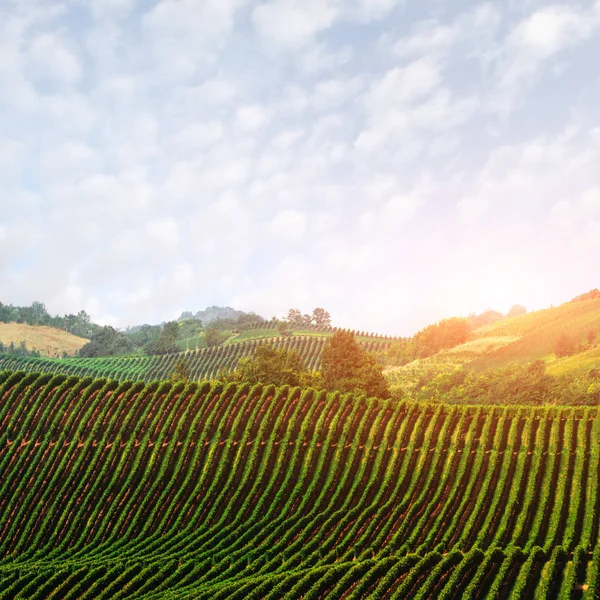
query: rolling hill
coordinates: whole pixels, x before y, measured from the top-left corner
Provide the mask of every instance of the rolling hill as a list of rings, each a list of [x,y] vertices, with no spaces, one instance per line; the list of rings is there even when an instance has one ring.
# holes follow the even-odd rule
[[[0,322],[0,342],[8,347],[11,343],[18,347],[23,341],[27,349],[39,351],[42,356],[62,356],[64,352],[71,355],[82,348],[89,340],[71,334],[63,330],[48,326],[30,325],[22,323],[4,323]]]
[[[322,350],[329,336],[299,335],[298,336],[269,338],[257,338],[210,348],[150,357],[144,356],[127,356],[87,358],[46,359],[31,357],[18,357],[0,354],[0,369],[23,370],[31,372],[49,372],[80,376],[105,377],[120,380],[148,381],[169,378],[180,361],[184,363],[190,378],[195,381],[213,378],[224,368],[233,368],[241,358],[252,355],[259,344],[271,344],[278,348],[292,349],[298,352],[310,370],[319,370]],[[366,350],[377,352],[383,352],[391,345],[389,340],[367,338],[360,342]]]
[[[273,599],[409,598],[426,599],[523,598],[597,598],[600,593],[600,422],[598,408],[455,407],[326,395],[311,390],[242,385],[122,382],[73,377],[3,372],[0,377],[0,598]]]
[[[392,359],[387,362],[385,373],[393,388],[411,397],[428,396],[432,389],[440,386],[447,392],[453,380],[457,389],[464,384],[465,376],[473,381],[475,377],[479,377],[479,386],[483,398],[492,378],[499,379],[506,375],[501,372],[519,365],[523,369],[536,361],[542,361],[545,366],[545,373],[550,376],[559,395],[565,390],[574,403],[591,403],[600,379],[600,294],[594,291],[559,306],[501,320],[473,330],[468,341],[428,356],[399,365]],[[569,351],[563,356],[556,355],[562,341]],[[561,403],[560,397],[555,397],[553,401]],[[428,386],[429,392],[419,393]],[[467,401],[482,402],[476,398]],[[471,391],[478,386],[473,384]]]
[[[590,298],[568,302],[562,305],[501,321],[475,331],[475,337],[482,338],[504,336],[511,336],[515,338],[513,342],[488,352],[472,361],[469,366],[478,369],[503,366],[512,361],[525,362],[538,359],[551,360],[555,355],[557,343],[562,334],[566,334],[576,347],[586,348],[590,332],[600,339],[600,297],[592,296]]]

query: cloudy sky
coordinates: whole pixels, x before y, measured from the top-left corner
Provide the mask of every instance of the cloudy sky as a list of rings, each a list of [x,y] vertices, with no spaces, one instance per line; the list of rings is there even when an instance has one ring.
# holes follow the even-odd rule
[[[158,322],[215,304],[256,311],[265,316],[281,315],[294,305],[307,312],[316,306],[328,307],[337,325],[405,335],[441,318],[491,308],[506,310],[517,301],[531,309],[558,303],[600,285],[600,0],[478,2],[453,0],[4,0],[0,1],[0,302],[23,304],[39,299],[57,314],[85,308],[96,320],[120,326],[143,322]]]

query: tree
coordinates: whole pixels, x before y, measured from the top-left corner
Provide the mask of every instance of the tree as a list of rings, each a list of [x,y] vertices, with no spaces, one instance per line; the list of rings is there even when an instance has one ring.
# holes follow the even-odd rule
[[[382,371],[382,366],[377,363],[374,356],[362,350],[356,341],[352,332],[338,331],[328,340],[324,348],[322,356],[322,374],[324,387],[331,391],[337,390],[344,393],[350,392],[385,398],[390,397],[390,392]]]
[[[301,311],[298,309],[289,309],[287,317],[287,321],[289,322],[291,326],[301,326],[303,319]]]
[[[516,304],[512,306],[507,314],[507,317],[512,317],[519,316],[527,314],[527,310],[524,306],[517,304]]]
[[[185,384],[190,383],[190,377],[188,368],[186,363],[184,359],[179,359],[176,364],[174,372],[171,375],[170,380],[172,383],[176,383],[181,382]]]
[[[279,334],[283,336],[290,336],[292,332],[289,325],[290,324],[285,321],[278,321],[276,328]]]
[[[570,336],[563,332],[558,339],[556,345],[555,352],[557,357],[562,357],[569,356],[575,353],[576,350],[574,342]]]
[[[179,350],[176,343],[179,332],[179,324],[175,321],[170,321],[172,322],[165,323],[159,337],[148,342],[144,347],[144,352],[148,355],[160,355],[174,353]]]
[[[252,384],[261,383],[265,384],[299,386],[297,385],[308,386],[315,385],[318,380],[306,368],[299,354],[293,350],[277,349],[268,344],[261,344],[257,348],[253,356],[241,359],[233,373],[225,373],[221,377],[227,381],[246,382]]]
[[[331,327],[331,317],[329,312],[322,308],[317,307],[313,311],[312,316],[312,320],[314,324],[320,327]]]
[[[43,302],[35,301],[30,305],[31,320],[30,324],[35,325],[39,325],[46,324],[50,316]]]
[[[590,329],[588,332],[587,338],[589,346],[593,346],[595,344],[597,337],[597,336],[595,331]]]
[[[227,338],[227,335],[220,330],[215,327],[211,327],[207,328],[205,332],[205,342],[208,347],[213,347],[221,345]]]
[[[118,355],[127,353],[132,351],[133,345],[127,336],[110,326],[106,326],[100,328],[91,338],[89,343],[82,347],[78,355],[85,357],[92,357]]]

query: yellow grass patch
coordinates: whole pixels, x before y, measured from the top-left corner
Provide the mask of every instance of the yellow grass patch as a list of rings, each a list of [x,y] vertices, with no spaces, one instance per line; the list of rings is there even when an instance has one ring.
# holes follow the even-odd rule
[[[479,355],[487,353],[508,345],[520,339],[520,336],[490,336],[475,339],[445,351],[445,353],[452,354],[472,354]]]
[[[61,356],[66,351],[70,356],[84,346],[89,340],[71,334],[66,331],[46,326],[33,326],[25,324],[11,323],[0,323],[0,341],[7,347],[12,341],[17,347],[23,340],[28,350],[37,350],[44,356]]]

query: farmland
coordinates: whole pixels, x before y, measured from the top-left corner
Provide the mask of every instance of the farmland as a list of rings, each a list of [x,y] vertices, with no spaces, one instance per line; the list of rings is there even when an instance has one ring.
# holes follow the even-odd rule
[[[287,387],[105,380],[46,373],[0,373],[0,598],[472,598],[597,598],[600,593],[600,454],[599,408],[445,406],[358,398]]]
[[[19,357],[0,355],[0,369],[55,372],[71,375],[83,375],[97,377],[107,377],[120,380],[128,379],[150,381],[154,379],[168,378],[173,372],[177,363],[183,359],[190,378],[197,381],[215,377],[222,368],[235,368],[239,359],[252,355],[259,344],[268,343],[278,348],[284,348],[297,351],[309,369],[318,370],[321,360],[321,354],[328,336],[300,336],[253,339],[211,348],[151,357],[141,356],[128,356],[96,358],[42,359],[31,357]],[[361,342],[364,349],[374,352],[382,352],[389,348],[391,342],[384,339],[372,339]]]

